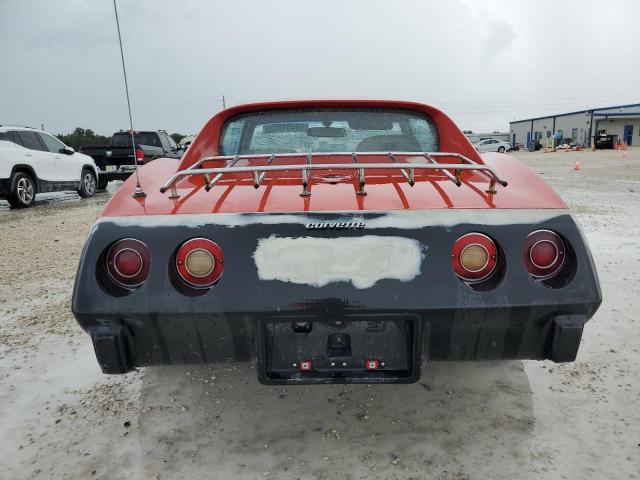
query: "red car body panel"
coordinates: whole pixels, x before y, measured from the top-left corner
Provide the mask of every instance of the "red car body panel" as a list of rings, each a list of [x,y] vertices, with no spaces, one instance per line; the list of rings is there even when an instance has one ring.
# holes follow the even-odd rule
[[[459,208],[472,209],[551,209],[566,208],[564,202],[532,171],[517,160],[504,154],[487,153],[481,156],[448,116],[433,107],[410,102],[357,100],[345,101],[316,100],[262,103],[237,106],[218,113],[202,129],[179,164],[172,160],[156,160],[153,164],[140,168],[140,182],[147,196],[144,200],[131,198],[135,187],[135,178],[125,182],[104,209],[101,216],[162,215],[170,214],[335,211],[362,211]],[[269,172],[260,188],[254,189],[251,173],[226,174],[209,192],[205,190],[203,176],[186,177],[176,183],[180,198],[171,200],[168,193],[159,193],[160,186],[176,172],[187,168],[203,157],[217,155],[220,132],[226,121],[240,114],[271,109],[322,108],[329,107],[370,107],[412,110],[426,114],[434,121],[440,141],[440,151],[461,153],[474,161],[491,167],[510,184],[506,187],[497,186],[497,194],[486,194],[488,178],[480,172],[462,171],[462,186],[458,187],[438,171],[416,171],[416,183],[412,188],[403,178],[397,169],[383,170],[367,173],[366,182],[367,196],[356,195],[357,175],[354,170],[315,171],[311,174],[310,185],[312,195],[303,198],[299,194],[301,189],[299,172]],[[314,155],[314,163],[344,163],[344,157],[325,155]],[[277,158],[272,165],[305,163],[305,157]],[[236,166],[263,165],[266,161],[265,157],[240,161]],[[359,163],[380,162],[378,158],[363,153],[358,155]],[[225,166],[223,161],[210,161],[202,166],[212,168]],[[415,157],[415,161],[424,161],[424,157]],[[410,156],[403,161],[411,162]]]

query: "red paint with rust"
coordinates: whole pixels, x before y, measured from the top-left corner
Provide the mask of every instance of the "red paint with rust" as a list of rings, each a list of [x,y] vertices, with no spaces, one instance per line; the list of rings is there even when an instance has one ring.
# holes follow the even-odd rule
[[[566,208],[565,204],[541,178],[516,159],[504,154],[488,153],[481,156],[450,118],[436,108],[412,102],[357,100],[343,101],[316,100],[261,103],[233,107],[216,114],[202,129],[179,164],[170,159],[159,159],[139,168],[140,182],[148,197],[134,200],[135,178],[129,178],[108,203],[101,216],[159,215],[168,214],[327,211],[378,211],[412,209],[470,208],[487,209],[547,209]],[[300,171],[268,172],[259,188],[255,190],[250,173],[226,174],[208,193],[204,188],[204,178],[200,176],[187,177],[176,183],[180,198],[170,200],[169,192],[160,193],[159,189],[174,173],[188,167],[204,156],[217,156],[220,132],[226,121],[240,114],[274,109],[327,108],[334,107],[368,107],[413,110],[428,115],[437,127],[441,152],[456,152],[494,169],[500,177],[508,182],[507,188],[496,184],[497,194],[487,194],[488,178],[479,172],[462,171],[462,186],[458,187],[438,171],[416,170],[415,185],[411,188],[397,169],[366,171],[366,196],[356,195],[357,175],[356,170],[313,171],[310,177],[310,197],[301,197]],[[313,154],[313,163],[345,163],[345,157]],[[292,158],[278,157],[272,165],[305,164],[304,156]],[[235,166],[264,165],[266,158],[240,160]],[[386,160],[359,152],[357,161],[376,163]],[[209,161],[202,168],[224,167],[224,161]],[[398,160],[424,162],[424,158],[407,156]],[[453,159],[441,158],[440,163],[456,163]]]

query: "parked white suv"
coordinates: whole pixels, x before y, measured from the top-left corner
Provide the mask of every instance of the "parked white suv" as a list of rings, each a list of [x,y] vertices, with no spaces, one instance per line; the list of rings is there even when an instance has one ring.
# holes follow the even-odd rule
[[[508,142],[496,139],[485,139],[475,144],[476,149],[481,153],[488,152],[496,152],[503,153],[511,149],[511,146]]]
[[[98,175],[98,171],[92,157],[76,152],[53,136],[45,132],[26,127],[0,126],[0,199],[7,199],[11,206],[18,208],[30,207],[38,193],[61,191],[75,191],[82,197],[90,197],[95,193]]]

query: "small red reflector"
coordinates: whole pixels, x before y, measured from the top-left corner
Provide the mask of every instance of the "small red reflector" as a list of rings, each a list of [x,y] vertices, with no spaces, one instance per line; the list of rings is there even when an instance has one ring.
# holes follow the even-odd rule
[[[150,264],[150,251],[146,244],[136,239],[130,238],[125,238],[114,243],[109,249],[106,254],[106,263],[107,271],[112,279],[118,284],[123,287],[130,288],[138,286],[144,282],[149,274]]]
[[[530,274],[537,278],[548,278],[556,274],[564,264],[566,253],[566,249],[563,240],[554,232],[547,230],[538,230],[530,234],[525,241],[524,250],[524,262],[526,267]]]
[[[366,360],[365,363],[365,368],[368,370],[375,370],[379,369],[380,364],[378,360]]]
[[[549,241],[543,240],[535,244],[531,249],[530,256],[533,263],[540,268],[549,268],[555,261],[558,254],[558,250],[556,246]]]
[[[312,361],[301,361],[299,364],[299,370],[302,371],[309,371],[313,370],[313,365]]]
[[[114,259],[114,266],[121,275],[129,278],[135,276],[142,268],[143,261],[141,255],[134,250],[129,248],[125,248],[116,253]]]

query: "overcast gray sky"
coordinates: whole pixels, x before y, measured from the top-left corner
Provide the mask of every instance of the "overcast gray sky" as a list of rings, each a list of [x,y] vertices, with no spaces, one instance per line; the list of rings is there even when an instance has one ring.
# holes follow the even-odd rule
[[[451,115],[461,128],[477,131],[505,130],[514,118],[603,106],[640,102],[640,2],[633,0],[500,1],[444,0],[439,1],[359,0],[272,1],[118,0],[135,126],[139,129],[166,129],[171,132],[196,133],[207,119],[221,109],[223,93],[229,105],[253,101],[304,98],[378,98],[412,100],[433,104]],[[80,126],[106,134],[128,126],[128,121],[112,0],[0,0],[0,122],[40,126],[59,134]]]

